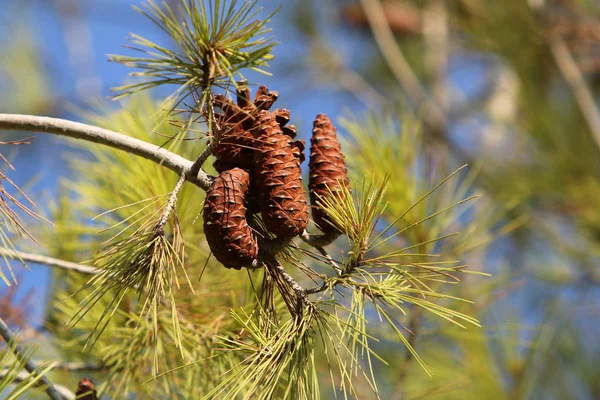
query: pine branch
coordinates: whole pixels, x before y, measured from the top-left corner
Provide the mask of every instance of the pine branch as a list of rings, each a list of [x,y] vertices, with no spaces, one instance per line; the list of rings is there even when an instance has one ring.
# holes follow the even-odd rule
[[[326,246],[332,243],[340,236],[339,232],[332,232],[321,235],[311,235],[305,231],[300,237],[302,240],[311,246],[317,248],[321,248]]]
[[[583,75],[564,40],[557,35],[550,40],[550,47],[552,55],[560,72],[568,84],[590,130],[596,146],[600,149],[600,113],[592,92],[587,84]]]
[[[339,276],[343,271],[335,261],[324,248],[326,246],[330,244],[341,235],[337,232],[330,232],[323,235],[318,236],[314,235],[310,235],[306,230],[300,237],[303,241],[311,246],[317,250],[332,267]]]
[[[290,287],[296,294],[299,299],[305,301],[306,297],[306,293],[303,287],[295,281],[295,280],[283,267],[278,261],[273,260],[273,261],[268,263],[268,266],[272,268]]]
[[[387,21],[384,10],[379,0],[360,0],[375,39],[382,54],[395,77],[405,90],[411,99],[417,104],[425,104],[429,106],[433,117],[438,121],[442,122],[442,126],[446,124],[446,117],[437,104],[432,102],[429,95],[419,80],[396,42],[392,31]]]
[[[213,178],[208,175],[200,168],[196,174],[192,174],[192,168],[193,162],[167,150],[153,144],[109,130],[90,125],[56,118],[14,114],[0,114],[0,130],[24,131],[49,133],[88,141],[101,144],[139,156],[161,165],[179,174],[187,174],[185,179],[206,191],[211,183]]]
[[[130,38],[133,45],[128,47],[135,51],[135,56],[109,55],[109,60],[120,63],[138,70],[131,75],[138,77],[145,77],[144,81],[113,88],[117,93],[116,98],[162,85],[175,85],[179,87],[174,93],[174,97],[178,98],[177,104],[190,94],[194,94],[199,88],[214,87],[228,88],[235,75],[240,76],[243,69],[251,69],[258,72],[267,73],[262,69],[268,66],[275,43],[270,37],[265,37],[271,30],[266,26],[273,14],[258,19],[261,8],[256,8],[257,0],[238,2],[238,0],[220,1],[178,0],[178,7],[172,7],[165,3],[159,4],[152,0],[148,0],[141,8],[134,8],[146,17],[175,42],[176,50],[169,49],[133,33]]]
[[[75,371],[79,372],[84,371],[100,371],[110,368],[103,364],[97,363],[73,362],[57,363],[52,369],[55,371]],[[48,361],[34,361],[34,364],[38,367],[43,365],[47,365]]]
[[[178,195],[185,181],[185,174],[182,174],[171,194],[167,204],[165,208],[158,224],[158,229],[164,229],[165,226],[171,214],[175,207],[177,201]]]
[[[52,267],[60,268],[71,271],[75,271],[84,274],[95,275],[100,272],[94,267],[88,266],[72,262],[62,260],[46,256],[17,251],[5,248],[0,248],[0,256],[10,258],[21,261],[27,261],[35,263],[42,264]]]
[[[71,400],[75,399],[76,395],[69,389],[61,385],[55,384],[54,383],[54,387],[58,393],[60,397],[59,398],[63,400]],[[14,376],[14,383],[19,383],[25,381],[30,378],[30,374],[24,371],[23,371]],[[4,378],[10,371],[7,369],[2,369],[0,372],[0,380]],[[38,385],[43,385],[43,382]]]
[[[46,387],[45,391],[52,400],[63,400],[63,398],[54,386],[52,382],[45,376],[41,376],[40,381]],[[2,318],[0,318],[0,336],[2,336],[7,343],[13,342],[14,335],[9,328]],[[31,374],[39,374],[39,372],[36,368],[35,364],[29,359],[25,364],[25,369]],[[11,348],[17,358],[23,358],[24,351],[21,346],[20,346],[15,343]]]

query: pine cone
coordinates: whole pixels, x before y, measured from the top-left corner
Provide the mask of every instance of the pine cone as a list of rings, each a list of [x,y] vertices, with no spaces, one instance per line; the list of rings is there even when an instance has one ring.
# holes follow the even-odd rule
[[[252,134],[248,129],[254,125],[255,120],[251,112],[236,105],[232,102],[221,95],[217,95],[214,99],[214,106],[220,108],[223,112],[218,119],[220,127],[223,133],[221,139],[215,148],[213,153],[216,158],[214,165],[215,169],[220,172],[236,167],[245,169],[249,169],[253,167],[254,153],[254,138]]]
[[[253,263],[258,255],[258,244],[253,232],[246,219],[246,199],[250,181],[250,175],[242,169],[235,168],[231,170],[222,172],[215,180],[207,192],[203,210],[204,222],[204,231],[210,248],[216,259],[226,267],[236,269],[257,267]]]
[[[302,183],[300,164],[299,149],[288,135],[284,135],[273,114],[266,111],[261,111],[257,118],[259,136],[256,141],[257,149],[255,156],[256,163],[255,168],[261,213],[266,226],[270,231],[280,237],[293,237],[299,235],[306,227],[308,220],[308,207],[305,192]]]
[[[84,378],[79,381],[78,386],[76,393],[76,398],[79,400],[98,400],[97,392],[93,383],[90,378]]]
[[[323,233],[332,233],[338,230],[326,221],[327,215],[323,209],[316,205],[320,198],[330,198],[332,193],[337,196],[338,200],[343,199],[343,187],[349,188],[349,181],[347,177],[347,170],[341,148],[336,135],[336,129],[331,123],[328,117],[323,114],[319,114],[314,122],[311,141],[311,151],[309,165],[309,186],[313,220]]]
[[[232,168],[236,167],[247,169],[253,169],[255,143],[254,142],[255,131],[258,127],[255,120],[256,113],[261,110],[268,110],[277,99],[279,95],[276,91],[269,91],[267,87],[263,85],[257,91],[254,101],[250,102],[250,91],[245,85],[239,85],[237,92],[237,105],[222,95],[214,96],[213,105],[224,113],[219,115],[218,121],[223,134],[213,153],[216,158],[214,166],[219,173]],[[289,120],[289,110],[277,109],[278,119],[283,127]]]

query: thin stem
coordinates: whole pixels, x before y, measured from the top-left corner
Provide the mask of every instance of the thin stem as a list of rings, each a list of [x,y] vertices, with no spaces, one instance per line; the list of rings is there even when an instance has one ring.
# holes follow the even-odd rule
[[[317,248],[326,246],[334,242],[341,234],[337,232],[332,232],[321,235],[312,235],[305,231],[299,236],[302,240],[311,246]]]
[[[60,268],[85,274],[94,275],[98,274],[101,271],[93,267],[45,256],[34,254],[11,250],[6,248],[0,248],[0,256],[7,257],[21,261],[27,261],[35,263],[47,265],[47,266]]]
[[[425,104],[430,107],[433,117],[443,125],[446,125],[445,116],[443,112],[439,109],[438,105],[431,101],[430,97],[415,74],[395,40],[392,30],[387,22],[384,10],[379,0],[360,0],[375,39],[382,54],[395,77],[415,104]]]
[[[190,168],[190,171],[192,175],[197,175],[199,171],[201,171],[202,167],[204,163],[213,152],[217,144],[215,141],[211,141],[192,165]]]
[[[326,290],[328,286],[327,282],[324,282],[321,286],[308,289],[305,289],[305,293],[308,295],[309,294],[314,294],[322,292]]]
[[[336,272],[338,275],[342,275],[342,270],[339,266],[329,254],[323,247],[316,247],[316,250],[320,252],[321,254],[325,259],[332,267]]]
[[[161,165],[179,174],[186,174],[186,179],[204,190],[208,189],[213,179],[201,169],[192,173],[193,162],[156,145],[106,129],[81,123],[56,118],[14,114],[0,114],[0,130],[39,132],[49,133],[84,140],[109,146],[145,158]]]
[[[211,86],[215,71],[215,64],[208,60],[204,60],[204,77],[202,87],[201,101],[199,102],[201,111],[203,107],[203,103],[206,104],[208,111],[208,119],[207,117],[208,129],[210,136],[214,134],[216,123],[214,115],[213,100],[211,90]],[[212,136],[212,139],[208,145],[192,165],[190,169],[192,174],[197,174],[201,169],[204,163],[213,152],[220,139],[220,134],[219,137]]]
[[[338,233],[331,233],[319,236],[311,236],[308,232],[304,231],[300,237],[303,241],[311,246],[317,250],[325,259],[332,267],[338,275],[341,275],[342,270],[339,266],[328,253],[323,247],[333,242],[339,235]]]
[[[283,250],[288,246],[290,242],[290,238],[284,238],[266,239],[259,238],[259,246],[260,258],[265,259],[269,259],[279,253]]]
[[[306,301],[306,292],[304,288],[296,282],[296,281],[283,267],[278,261],[273,260],[267,264],[290,286],[292,290],[296,293],[297,297],[303,301]]]
[[[63,400],[63,398],[54,386],[52,382],[45,376],[40,376],[40,382],[46,387],[45,391],[52,400]],[[14,340],[14,335],[1,317],[0,319],[0,336],[2,336],[7,344]],[[21,346],[13,342],[13,346],[9,346],[17,358],[24,359],[24,351]],[[25,369],[31,374],[39,374],[39,372],[36,368],[35,364],[29,359],[25,364]],[[74,396],[70,398],[76,397]]]
[[[65,363],[59,363],[55,365],[52,369],[54,371],[60,370],[61,371],[99,371],[104,370],[110,368],[105,365],[100,363],[96,364],[93,364],[81,362],[67,362]],[[34,364],[38,367],[45,365],[48,362],[35,361]]]
[[[164,228],[174,208],[180,191],[186,179],[185,173],[182,173],[176,185],[171,194],[165,209],[158,224],[158,228],[160,229]]]
[[[58,384],[53,385],[61,397],[62,400],[72,400],[76,398],[76,396],[70,389]],[[28,372],[22,371],[13,377],[15,383],[18,383],[27,380],[30,376]],[[7,369],[2,369],[0,372],[0,380],[4,378],[8,374],[9,370]],[[43,383],[38,384],[43,386]]]
[[[600,114],[592,92],[586,82],[581,71],[573,57],[564,40],[560,36],[555,36],[550,41],[550,47],[553,57],[560,72],[568,84],[591,132],[597,147],[600,149]]]

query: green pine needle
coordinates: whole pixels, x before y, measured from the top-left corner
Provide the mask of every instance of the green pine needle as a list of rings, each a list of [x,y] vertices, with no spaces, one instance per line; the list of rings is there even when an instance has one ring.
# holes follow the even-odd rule
[[[343,362],[342,375],[349,374],[358,375],[360,369],[367,367],[362,373],[375,393],[377,389],[374,377],[371,357],[381,358],[370,350],[365,318],[365,301],[372,305],[381,321],[386,322],[427,374],[431,376],[431,371],[401,330],[392,313],[407,315],[411,307],[418,307],[465,329],[465,324],[480,326],[476,319],[432,301],[437,300],[466,301],[437,291],[441,284],[454,284],[460,281],[456,275],[464,270],[465,266],[455,261],[428,261],[432,257],[440,257],[427,251],[431,245],[458,234],[451,233],[429,238],[425,238],[398,248],[391,244],[411,230],[427,222],[449,213],[459,206],[474,200],[477,196],[467,197],[417,220],[404,218],[414,209],[424,202],[460,171],[461,167],[424,194],[403,213],[388,224],[384,223],[388,203],[384,200],[388,178],[379,181],[363,182],[362,186],[354,191],[354,195],[343,184],[341,193],[330,192],[330,196],[321,198],[318,204],[326,211],[330,223],[347,236],[349,251],[340,275],[325,281],[331,292],[337,284],[353,290],[352,307],[346,311],[347,319],[344,324],[338,324],[342,329],[342,337],[348,338],[349,361]],[[366,366],[359,366],[358,360],[366,357]],[[339,299],[333,301],[339,311]],[[417,249],[417,254],[408,252]],[[392,247],[389,251],[379,251]]]
[[[292,399],[319,399],[317,370],[315,362],[315,327],[320,317],[317,308],[307,307],[302,320],[290,319],[280,325],[271,325],[271,329],[264,330],[260,321],[254,320],[252,316],[243,311],[238,312],[232,311],[232,317],[241,325],[244,337],[233,338],[229,337],[221,337],[222,352],[240,354],[241,361],[227,372],[222,378],[221,383],[205,395],[205,399],[219,398],[224,399],[269,399],[273,398]]]
[[[11,259],[16,258],[24,265],[24,261],[20,259],[17,251],[13,243],[14,235],[27,237],[31,240],[35,241],[33,235],[28,231],[21,218],[19,212],[23,213],[37,220],[48,221],[29,207],[36,204],[2,171],[0,171],[0,243],[3,248],[16,251],[14,257],[2,256],[5,262],[10,278],[0,269],[0,279],[8,286],[12,285],[11,280],[16,284],[17,280],[11,266]],[[23,145],[30,144],[32,137],[20,140],[7,142],[0,142],[0,145]],[[12,170],[15,169],[5,156],[0,153],[0,162],[3,162],[2,168],[6,167]],[[23,197],[23,201],[19,200],[19,197]],[[7,189],[11,186],[13,190]]]
[[[153,0],[149,0],[142,8],[135,7],[136,10],[149,19],[174,41],[177,51],[159,45],[138,35],[132,34],[130,39],[134,45],[129,47],[145,55],[137,57],[131,56],[109,55],[109,60],[137,69],[131,76],[146,78],[143,82],[128,84],[114,88],[118,98],[140,91],[167,84],[178,86],[175,94],[180,100],[189,94],[206,93],[213,86],[224,88],[235,82],[235,77],[243,78],[241,70],[248,68],[259,72],[266,73],[264,69],[272,57],[271,52],[276,43],[270,37],[266,37],[270,30],[267,26],[273,13],[264,18],[256,17],[262,9],[256,7],[257,1],[229,1],[211,0],[207,2],[198,0],[181,0],[177,12],[164,2],[160,8]]]
[[[158,337],[158,309],[162,307],[172,308],[173,312],[172,319],[175,345],[182,350],[182,336],[176,306],[174,290],[179,284],[177,277],[177,268],[181,268],[192,291],[193,289],[185,273],[183,257],[184,251],[180,228],[176,216],[173,216],[172,236],[168,237],[161,223],[162,217],[156,218],[159,208],[132,222],[131,225],[138,225],[141,218],[146,220],[128,238],[110,243],[96,260],[100,272],[89,280],[80,291],[91,288],[92,290],[81,303],[81,308],[70,321],[73,325],[78,322],[105,296],[110,295],[111,299],[108,306],[98,320],[94,329],[89,336],[86,347],[91,348],[106,328],[110,320],[119,309],[121,303],[129,291],[136,291],[141,305],[140,318],[150,318],[154,329],[154,337]]]
[[[0,379],[0,398],[7,400],[12,400],[27,399],[31,397],[32,391],[42,392],[45,388],[40,381],[50,370],[56,366],[57,362],[50,362],[38,368],[39,373],[35,374],[29,374],[27,379],[17,379],[19,373],[23,371],[26,365],[32,358],[36,352],[36,348],[32,347],[25,347],[19,357],[14,357],[15,347],[17,344],[16,337],[8,343],[6,348],[0,350],[0,371],[3,371],[3,375]]]

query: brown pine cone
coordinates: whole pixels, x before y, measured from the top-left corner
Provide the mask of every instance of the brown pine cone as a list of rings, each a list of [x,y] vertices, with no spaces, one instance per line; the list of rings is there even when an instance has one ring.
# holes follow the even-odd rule
[[[319,114],[314,122],[311,141],[311,149],[309,165],[309,187],[313,220],[320,230],[326,233],[332,233],[338,230],[326,221],[327,216],[324,210],[316,204],[320,198],[327,198],[331,197],[331,192],[339,198],[337,199],[342,199],[343,194],[342,187],[349,188],[349,181],[347,177],[347,171],[340,145],[338,141],[335,128],[327,116],[323,114]]]
[[[222,172],[215,180],[207,192],[203,210],[204,224],[204,231],[210,248],[216,259],[226,267],[235,269],[248,268],[256,268],[256,260],[258,256],[258,243],[246,218],[246,199],[250,181],[249,173],[239,168],[235,168],[231,170]]]
[[[299,235],[306,227],[308,220],[308,206],[304,189],[302,183],[299,155],[299,149],[288,135],[284,135],[273,114],[267,111],[261,111],[256,119],[259,125],[255,159],[256,163],[255,168],[261,213],[266,226],[270,231],[280,237],[293,237]]]
[[[79,381],[78,386],[76,393],[76,398],[79,400],[98,400],[97,393],[94,386],[93,382],[88,378],[84,378]]]
[[[255,119],[249,111],[239,107],[232,102],[221,95],[217,95],[214,99],[214,106],[220,108],[223,112],[218,119],[219,127],[222,131],[222,137],[213,152],[216,159],[214,166],[219,173],[234,167],[249,169],[253,167],[254,153],[254,138],[252,134],[248,129],[255,124]]]
[[[245,85],[240,84],[237,90],[237,105],[222,95],[216,95],[213,100],[214,107],[219,108],[222,112],[219,116],[218,121],[222,132],[222,136],[213,153],[216,158],[214,166],[219,173],[234,167],[245,169],[253,169],[255,142],[254,141],[255,131],[258,127],[254,118],[259,110],[268,110],[277,99],[279,95],[276,91],[269,91],[267,87],[263,85],[257,91],[254,101],[250,101],[250,91]],[[289,121],[290,111],[285,109],[276,110],[279,123],[283,126]]]

